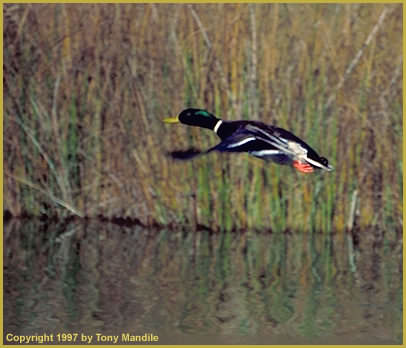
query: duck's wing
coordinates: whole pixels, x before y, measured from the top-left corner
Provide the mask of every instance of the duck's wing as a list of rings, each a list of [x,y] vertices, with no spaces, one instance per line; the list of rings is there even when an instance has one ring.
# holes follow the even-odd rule
[[[256,138],[261,140],[278,149],[285,157],[293,159],[293,158],[302,163],[307,163],[315,167],[329,171],[333,170],[332,166],[328,164],[328,161],[321,157],[307,144],[302,140],[293,134],[281,128],[263,125],[264,126],[259,127],[254,124],[250,124],[246,126],[246,130],[256,135]],[[324,159],[326,164],[322,163]],[[265,153],[268,150],[264,150]]]
[[[268,147],[267,144],[260,139],[254,134],[250,132],[245,129],[240,129],[235,132],[230,136],[222,140],[220,143],[208,150],[208,152],[214,151],[227,152],[248,152],[252,150],[258,149],[263,149],[264,147]]]
[[[263,157],[273,155],[278,155],[295,156],[296,152],[290,148],[288,141],[273,134],[273,128],[269,127],[264,129],[258,126],[251,124],[249,124],[244,127],[242,127],[221,142],[219,144],[208,150],[208,152],[215,151],[213,150],[224,152],[249,152],[259,157]]]

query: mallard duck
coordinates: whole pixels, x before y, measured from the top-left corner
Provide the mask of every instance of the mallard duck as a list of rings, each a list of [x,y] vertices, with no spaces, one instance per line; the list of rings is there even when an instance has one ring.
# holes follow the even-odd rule
[[[183,124],[205,128],[212,130],[220,137],[221,142],[215,146],[205,151],[191,149],[180,151],[173,151],[169,153],[173,158],[185,160],[193,158],[199,155],[207,154],[213,151],[228,152],[247,152],[251,155],[266,160],[271,160],[276,163],[286,165],[291,165],[300,172],[307,173],[312,173],[316,169],[322,169],[328,171],[334,170],[327,159],[318,155],[318,153],[302,140],[287,130],[270,125],[257,121],[248,121],[244,120],[236,121],[225,121],[218,118],[206,110],[190,108],[182,111],[177,117],[166,118],[163,121],[167,123],[174,123],[179,122]]]

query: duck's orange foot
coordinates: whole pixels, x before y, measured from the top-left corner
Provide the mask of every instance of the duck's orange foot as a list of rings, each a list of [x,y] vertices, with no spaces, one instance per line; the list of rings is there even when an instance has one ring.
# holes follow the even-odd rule
[[[310,165],[308,163],[304,163],[299,161],[293,161],[293,167],[297,169],[299,171],[305,173],[310,173],[314,172],[314,168]]]

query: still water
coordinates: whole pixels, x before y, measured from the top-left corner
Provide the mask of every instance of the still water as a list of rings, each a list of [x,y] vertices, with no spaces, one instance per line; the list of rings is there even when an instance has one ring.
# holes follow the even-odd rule
[[[370,230],[358,231],[356,236],[350,233],[332,233],[291,231],[284,233],[258,232],[221,232],[157,229],[148,229],[138,226],[124,227],[116,224],[91,220],[62,222],[23,220],[10,220],[4,228],[4,343],[17,343],[21,336],[32,336],[31,340],[52,339],[52,343],[93,343],[120,343],[136,343],[130,339],[162,344],[401,344],[402,337],[402,240],[390,240],[385,232]]]

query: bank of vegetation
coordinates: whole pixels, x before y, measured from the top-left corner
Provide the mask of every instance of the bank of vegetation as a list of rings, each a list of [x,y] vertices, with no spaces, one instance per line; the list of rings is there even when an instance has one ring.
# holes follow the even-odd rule
[[[147,4],[4,4],[4,209],[14,215],[65,217],[71,215],[135,218],[147,224],[203,225],[215,230],[249,229],[342,231],[358,226],[377,226],[389,231],[401,231],[402,221],[402,4]],[[167,151],[192,146],[207,149],[219,140],[207,130],[162,124],[161,120],[190,106],[205,108],[223,118],[259,120],[291,130],[330,160],[335,172],[303,175],[289,168],[266,163],[248,156],[212,154],[189,162],[175,162],[166,156]]]

